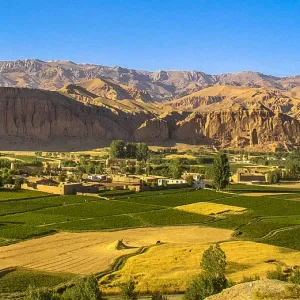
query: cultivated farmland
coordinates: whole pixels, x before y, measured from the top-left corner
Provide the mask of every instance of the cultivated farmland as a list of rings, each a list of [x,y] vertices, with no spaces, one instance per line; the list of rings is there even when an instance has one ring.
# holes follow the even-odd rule
[[[35,239],[12,245],[0,248],[0,257],[2,268],[8,268],[14,266],[24,267],[37,270],[52,272],[64,272],[78,274],[92,274],[104,271],[113,263],[115,259],[123,255],[136,252],[141,247],[155,245],[158,240],[164,243],[170,243],[175,244],[185,242],[183,243],[194,244],[213,243],[230,239],[232,231],[195,226],[185,227],[178,227],[144,228],[108,232],[72,233],[61,233],[39,239]],[[120,239],[125,246],[123,249],[117,249],[116,244]]]
[[[171,290],[170,282],[174,282],[173,291],[184,291],[188,278],[199,271],[199,262],[202,253],[211,243],[231,240],[222,244],[227,256],[231,257],[228,267],[228,276],[234,280],[239,280],[243,275],[250,276],[274,268],[274,264],[263,262],[267,260],[275,260],[287,266],[296,263],[298,252],[292,250],[300,250],[299,238],[300,222],[300,192],[293,190],[271,190],[267,187],[255,187],[235,186],[230,188],[231,193],[222,193],[209,190],[196,191],[192,189],[172,190],[135,193],[126,191],[114,191],[101,193],[101,197],[69,196],[60,196],[22,192],[4,191],[0,203],[0,240],[3,268],[18,266],[40,271],[80,274],[98,273],[110,268],[116,259],[126,260],[123,255],[131,255],[124,267],[108,278],[104,277],[105,289],[110,292],[115,292],[115,284],[128,278],[129,270],[136,276],[141,276],[139,289],[143,291],[144,287],[150,284],[155,287],[154,282],[162,282],[167,290]],[[146,276],[140,269],[143,265],[145,273],[149,264],[155,264],[151,261],[158,256],[165,259],[167,276],[151,273]],[[241,253],[249,253],[249,257],[259,249],[267,249],[259,260],[239,262],[244,260]],[[267,193],[262,196],[250,197],[242,194],[250,190],[259,193]],[[189,275],[184,278],[180,269],[184,264]],[[121,249],[115,246],[121,239],[125,246]],[[181,259],[185,254],[187,261]],[[168,269],[168,264],[175,267]],[[156,245],[157,240],[163,243]],[[285,249],[273,246],[287,247]]]

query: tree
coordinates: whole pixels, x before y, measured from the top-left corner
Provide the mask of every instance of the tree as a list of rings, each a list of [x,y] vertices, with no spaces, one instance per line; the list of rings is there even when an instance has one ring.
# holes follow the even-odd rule
[[[201,266],[202,272],[200,275],[193,279],[185,295],[185,300],[200,300],[204,299],[209,296],[220,292],[229,285],[225,275],[226,260],[226,256],[224,252],[218,244],[215,246],[210,246],[204,253],[202,257]]]
[[[137,299],[137,295],[135,291],[135,284],[133,280],[129,280],[129,281],[125,283],[120,286],[121,288],[121,296],[123,300],[135,300]]]
[[[224,154],[226,153],[218,155],[214,160],[213,167],[213,186],[218,190],[219,190],[226,187],[229,183],[230,173],[230,168],[228,158],[226,154]]]
[[[135,169],[135,173],[139,175],[142,175],[144,172],[144,164],[143,164],[140,162],[139,161],[136,165]]]
[[[288,163],[287,167],[288,173],[288,177],[292,179],[298,179],[300,175],[300,167],[297,163],[291,162],[292,163]]]
[[[205,179],[213,179],[214,177],[214,169],[213,165],[210,165],[206,166],[204,174]]]
[[[146,161],[148,157],[149,151],[148,147],[146,143],[137,143],[136,158],[138,160],[142,160]]]
[[[125,158],[125,145],[123,141],[121,140],[114,140],[110,145],[110,157],[113,158]]]
[[[278,170],[276,171],[268,172],[266,175],[266,180],[267,182],[272,184],[277,183],[280,181],[281,177],[281,175],[279,171]]]
[[[137,144],[135,143],[126,143],[125,152],[125,154],[126,158],[135,159],[137,154]]]
[[[277,171],[274,171],[273,177],[274,183],[278,183],[281,179],[281,174],[279,170],[275,170]]]
[[[192,186],[193,184],[193,176],[189,175],[186,177],[186,181],[189,186]]]
[[[170,174],[172,177],[177,179],[181,178],[181,177],[183,170],[180,159],[174,159],[176,160],[172,160],[169,166],[169,170]]]
[[[24,183],[24,179],[22,178],[16,178],[15,181],[15,185],[20,186]]]
[[[60,182],[64,182],[66,178],[66,175],[64,173],[60,173],[58,176],[58,181]]]
[[[72,299],[81,300],[101,300],[102,298],[102,293],[100,289],[99,290],[98,282],[96,278],[92,276],[89,276],[85,278],[76,279],[74,287],[67,289],[67,291],[63,294],[62,299],[67,300],[74,300]]]
[[[95,169],[95,173],[98,174],[102,174],[104,172],[104,168],[102,164],[100,164],[96,166]]]
[[[205,272],[210,274],[216,277],[224,276],[225,274],[226,261],[226,257],[225,253],[217,243],[216,246],[211,246],[206,250],[204,251],[201,262],[201,269]]]
[[[95,164],[92,162],[88,162],[88,164],[86,168],[86,172],[90,174],[96,173],[95,172]]]

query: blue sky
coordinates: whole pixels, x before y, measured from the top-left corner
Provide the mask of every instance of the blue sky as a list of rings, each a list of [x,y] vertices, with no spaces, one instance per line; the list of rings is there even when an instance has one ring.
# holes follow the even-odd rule
[[[11,60],[29,58],[38,58],[44,60],[59,59],[93,63],[112,66],[116,65],[145,70],[173,70],[177,69],[202,71],[213,74],[251,70],[281,76],[300,74],[300,0],[294,0],[188,0],[184,1],[152,0],[103,1],[99,0],[47,0],[1,0],[0,35],[0,60]]]

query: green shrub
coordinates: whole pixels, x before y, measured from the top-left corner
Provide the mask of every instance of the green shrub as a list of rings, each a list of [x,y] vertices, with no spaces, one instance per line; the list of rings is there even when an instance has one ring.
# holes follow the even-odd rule
[[[102,293],[100,289],[99,290],[98,282],[96,278],[92,276],[89,276],[89,277],[77,279],[75,283],[74,287],[67,289],[67,291],[62,295],[62,299],[67,300],[101,300],[102,298]]]
[[[227,281],[225,277],[226,276],[219,277],[215,277],[208,274],[204,273],[193,279],[185,294],[184,299],[185,300],[201,300],[211,295],[217,294],[227,287]]]
[[[54,292],[50,290],[45,288],[36,288],[30,285],[26,293],[25,300],[58,300],[60,299],[58,295],[59,294],[52,293]]]
[[[292,283],[297,284],[299,285],[300,283],[300,270],[295,270],[288,279],[288,281]]]
[[[282,271],[281,267],[279,266],[277,266],[276,270],[272,271],[268,271],[266,275],[267,278],[269,279],[273,279],[283,281],[287,281],[287,275],[285,275]]]
[[[121,299],[126,300],[136,300],[137,298],[137,293],[135,291],[135,284],[133,280],[129,280],[129,281],[125,283],[120,285],[121,293]]]

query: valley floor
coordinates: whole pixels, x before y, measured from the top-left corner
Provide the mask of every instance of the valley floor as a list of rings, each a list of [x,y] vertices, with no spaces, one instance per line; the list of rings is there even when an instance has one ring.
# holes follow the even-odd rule
[[[132,278],[137,282],[137,290],[143,293],[158,289],[173,294],[184,292],[191,278],[200,272],[200,263],[203,251],[211,244],[219,242],[227,257],[228,265],[226,270],[228,278],[237,282],[248,276],[258,275],[263,279],[267,270],[272,270],[279,266],[287,269],[298,265],[300,260],[300,243],[298,238],[300,230],[300,190],[280,187],[267,187],[234,185],[225,193],[206,190],[195,191],[191,189],[156,191],[132,194],[108,192],[103,199],[92,197],[87,200],[84,196],[55,196],[29,191],[20,191],[16,192],[0,191],[0,241],[3,245],[0,249],[1,275],[0,280],[1,292],[22,292],[26,283],[30,284],[34,278],[36,285],[45,286],[45,278],[55,278],[54,282],[63,282],[75,276],[90,274],[97,274],[102,291],[111,294],[118,293],[118,284]],[[14,272],[4,273],[12,267],[18,267]],[[245,196],[250,193],[257,197]],[[52,274],[62,274],[60,278]],[[9,284],[13,279],[14,285]]]

